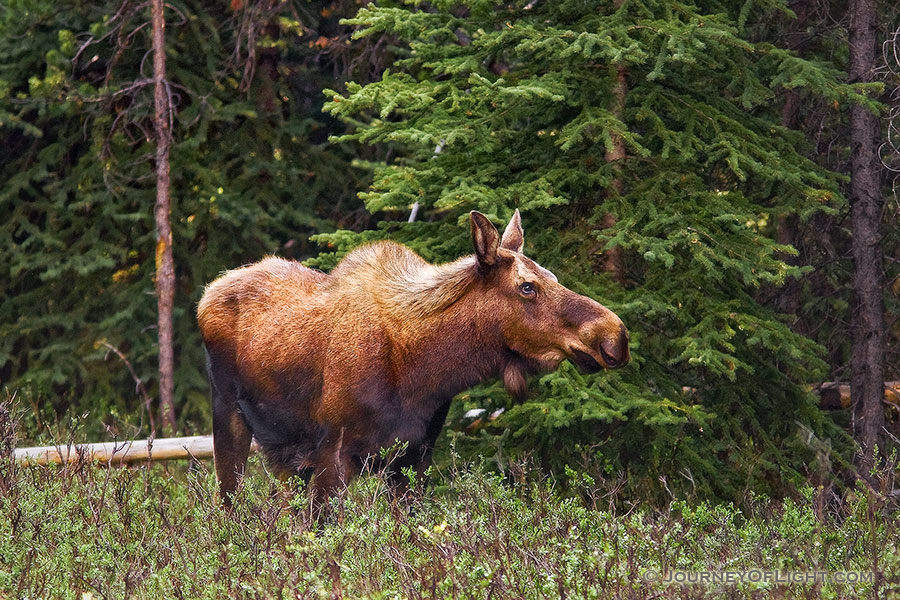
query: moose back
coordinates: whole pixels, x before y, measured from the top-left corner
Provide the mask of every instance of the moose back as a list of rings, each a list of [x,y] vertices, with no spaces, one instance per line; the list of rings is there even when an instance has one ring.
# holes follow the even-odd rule
[[[399,441],[408,443],[406,452],[393,467],[426,468],[453,396],[484,379],[499,376],[514,397],[525,395],[525,374],[552,370],[567,358],[587,372],[624,366],[629,360],[628,333],[618,316],[594,300],[566,289],[550,272],[522,254],[524,237],[518,210],[502,235],[484,215],[472,211],[470,225],[475,253],[447,264],[432,265],[402,245],[384,241],[364,246],[348,254],[329,275],[274,257],[227,272],[208,286],[198,306],[198,320],[207,352],[212,396],[215,467],[223,499],[228,503],[243,471],[252,437],[256,438],[272,468],[283,474],[298,473],[311,480],[314,497],[319,501],[359,472],[367,458]]]

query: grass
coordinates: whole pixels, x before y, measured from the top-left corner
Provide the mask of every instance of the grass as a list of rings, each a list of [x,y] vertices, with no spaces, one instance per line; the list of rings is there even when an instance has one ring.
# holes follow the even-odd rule
[[[273,478],[256,463],[230,515],[220,507],[210,466],[111,468],[85,463],[59,467],[18,466],[6,457],[0,469],[0,597],[6,598],[368,598],[716,598],[747,597],[846,598],[883,596],[900,591],[897,515],[874,509],[861,496],[843,518],[816,518],[810,489],[802,501],[771,502],[761,498],[750,516],[731,507],[672,503],[663,510],[636,508],[627,512],[589,508],[579,499],[561,497],[552,484],[516,483],[480,468],[453,468],[436,490],[393,501],[381,476],[363,477],[333,503],[331,518],[320,525],[308,519],[304,494]],[[871,582],[850,584],[834,582],[707,584],[685,585],[648,580],[648,571],[684,571],[761,569],[878,572]]]
[[[0,600],[10,599],[329,598],[806,598],[893,597],[900,593],[900,519],[897,512],[863,491],[846,499],[838,515],[816,508],[817,491],[807,487],[797,498],[777,501],[757,496],[745,508],[674,500],[662,508],[629,504],[614,491],[603,491],[586,475],[571,471],[565,489],[552,481],[535,481],[535,474],[514,463],[499,474],[478,465],[450,464],[427,492],[416,484],[408,498],[393,499],[382,475],[360,477],[332,504],[329,519],[319,523],[310,518],[302,483],[277,481],[254,456],[232,513],[221,508],[209,462],[112,468],[85,462],[63,466],[28,466],[14,463],[9,456],[15,438],[5,405],[0,402]],[[793,582],[749,581],[758,571],[829,572],[829,578]],[[684,584],[659,580],[666,571],[676,578],[697,578],[705,572],[744,574],[745,581]],[[850,583],[834,579],[844,572],[859,573],[863,580]]]

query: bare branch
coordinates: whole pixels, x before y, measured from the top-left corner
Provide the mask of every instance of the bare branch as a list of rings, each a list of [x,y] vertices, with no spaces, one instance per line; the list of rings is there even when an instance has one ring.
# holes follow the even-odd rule
[[[144,402],[144,406],[150,421],[151,432],[151,436],[156,436],[156,428],[155,419],[153,415],[152,401],[143,383],[136,373],[132,365],[125,355],[116,347],[110,344],[104,340],[99,343],[118,356],[126,366],[135,383],[135,390],[141,397]]]

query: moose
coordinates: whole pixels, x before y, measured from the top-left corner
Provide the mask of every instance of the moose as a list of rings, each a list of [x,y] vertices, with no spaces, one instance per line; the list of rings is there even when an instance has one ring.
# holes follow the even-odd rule
[[[508,391],[519,400],[526,394],[526,374],[550,371],[569,358],[583,373],[622,367],[629,362],[628,332],[618,316],[596,301],[561,286],[554,274],[523,255],[524,233],[517,209],[502,236],[488,218],[475,210],[469,215],[474,254],[446,264],[431,264],[403,245],[386,241],[363,246],[347,254],[329,275],[276,256],[227,272],[208,285],[198,307],[198,320],[206,350],[212,399],[215,468],[223,500],[228,507],[243,471],[254,436],[272,469],[281,475],[298,474],[311,482],[312,501],[317,505],[354,477],[379,450],[403,441],[407,450],[393,466],[426,469],[453,396],[487,378],[500,377]]]

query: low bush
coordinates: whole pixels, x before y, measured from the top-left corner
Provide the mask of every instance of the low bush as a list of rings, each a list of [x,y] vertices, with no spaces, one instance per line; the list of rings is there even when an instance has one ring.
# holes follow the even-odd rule
[[[625,510],[611,498],[608,507],[589,507],[580,499],[563,497],[554,482],[526,483],[521,470],[490,474],[481,466],[458,466],[434,475],[435,485],[425,493],[417,485],[405,499],[393,499],[381,475],[363,476],[331,504],[330,517],[318,523],[310,518],[302,482],[278,482],[254,457],[231,514],[220,506],[210,464],[110,468],[88,463],[60,466],[26,466],[14,463],[7,453],[0,463],[0,598],[211,598],[677,598],[786,597],[809,598],[884,597],[899,591],[898,517],[862,493],[848,501],[845,515],[817,515],[812,488],[799,500],[771,501],[760,496],[743,512],[731,506],[674,501],[661,510],[641,506]],[[741,572],[744,582],[688,583],[663,581],[702,577],[704,572]],[[782,573],[829,572],[828,576],[788,583],[763,580],[776,570]],[[836,573],[856,572],[863,581],[836,581]]]

